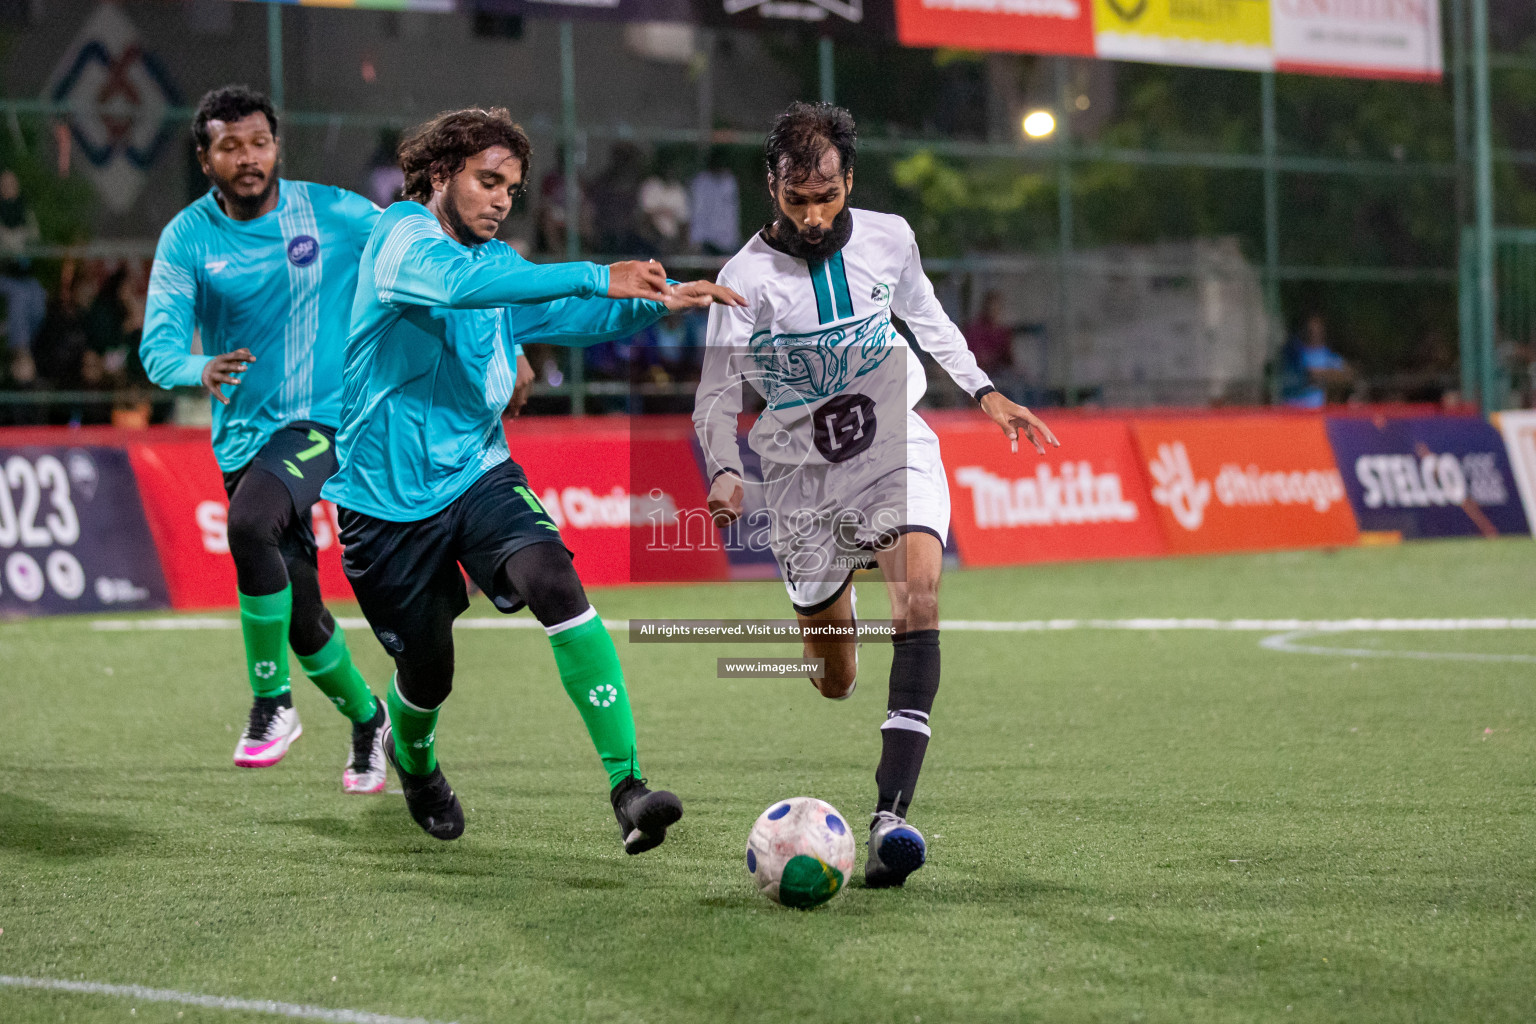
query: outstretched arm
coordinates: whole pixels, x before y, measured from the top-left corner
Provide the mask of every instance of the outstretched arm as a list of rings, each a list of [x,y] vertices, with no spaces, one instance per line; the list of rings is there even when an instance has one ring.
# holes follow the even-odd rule
[[[719,304],[711,309],[699,385],[696,395],[693,420],[711,482],[708,503],[711,514],[719,526],[727,525],[741,515],[743,498],[740,452],[737,435],[738,416],[742,408],[743,378],[738,368],[746,356],[754,325],[753,313],[743,300],[743,305]]]
[[[685,284],[673,284],[673,294],[664,302],[637,299],[619,300],[604,298],[570,298],[540,305],[514,307],[511,311],[514,332],[521,344],[538,343],[582,347],[634,334],[657,322],[672,312],[707,307],[714,303],[743,305],[746,301],[732,290],[706,281],[696,281]]]

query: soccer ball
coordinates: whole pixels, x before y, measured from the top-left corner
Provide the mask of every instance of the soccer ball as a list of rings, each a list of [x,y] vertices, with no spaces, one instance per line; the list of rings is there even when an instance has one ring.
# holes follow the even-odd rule
[[[747,840],[746,863],[749,874],[761,892],[774,902],[798,909],[810,909],[831,899],[844,885],[854,864],[855,840],[845,818],[831,805],[813,797],[796,797],[774,803],[756,821]]]

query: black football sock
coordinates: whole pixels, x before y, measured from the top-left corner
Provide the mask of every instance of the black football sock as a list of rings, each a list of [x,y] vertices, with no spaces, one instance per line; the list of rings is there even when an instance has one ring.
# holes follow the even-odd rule
[[[887,719],[882,725],[882,755],[876,774],[878,797],[877,811],[892,811],[903,818],[911,802],[931,734],[929,718],[940,681],[939,629],[898,632],[893,638],[894,649],[890,678]]]

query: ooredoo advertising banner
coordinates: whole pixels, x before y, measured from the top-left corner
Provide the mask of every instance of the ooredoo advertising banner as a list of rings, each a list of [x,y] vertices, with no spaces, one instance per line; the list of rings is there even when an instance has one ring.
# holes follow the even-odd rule
[[[164,608],[168,603],[167,592],[126,455],[116,448],[92,447],[0,447],[0,615],[34,615]]]
[[[1495,414],[1494,420],[1504,439],[1505,448],[1533,535],[1536,535],[1536,411],[1512,411]]]
[[[1328,418],[1326,428],[1361,529],[1399,532],[1406,538],[1525,533],[1529,527],[1499,432],[1478,416],[1411,419]]]
[[[691,422],[631,417],[586,422],[519,420],[506,424],[513,458],[525,469],[532,491],[561,531],[563,541],[575,554],[575,566],[584,582],[595,585],[640,582],[674,582],[727,579],[728,566],[707,514],[705,488],[690,444]]]
[[[1062,445],[1040,458],[1024,443],[1016,455],[992,422],[937,427],[951,491],[951,529],[966,565],[999,565],[1081,559],[1156,555],[1167,551],[1127,424],[1121,421],[1065,421],[1055,430]]]
[[[1263,550],[1353,544],[1359,532],[1320,416],[1244,416],[1231,418],[1143,420],[1131,424],[1136,447],[1150,477],[1152,501],[1157,508],[1168,550],[1177,553]]]
[[[237,587],[234,566],[229,554],[227,527],[228,502],[219,469],[206,439],[201,440],[135,443],[127,447],[152,534],[159,551],[172,605],[179,609],[230,607],[236,603]],[[353,600],[353,596],[341,566],[335,507],[323,501],[312,508],[312,525],[316,539],[322,595],[329,600]]]
[[[995,51],[1091,56],[1095,53],[1091,0],[896,0],[897,35],[905,46],[954,47]]]

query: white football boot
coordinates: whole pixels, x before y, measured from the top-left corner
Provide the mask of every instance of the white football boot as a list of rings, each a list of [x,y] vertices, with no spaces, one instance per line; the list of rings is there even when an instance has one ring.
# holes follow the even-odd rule
[[[352,794],[373,794],[383,792],[386,784],[386,759],[383,745],[391,736],[385,702],[381,698],[377,702],[377,714],[367,723],[354,723],[352,746],[343,774],[343,791]]]
[[[251,768],[268,767],[281,761],[294,741],[302,735],[302,728],[296,710],[289,704],[285,707],[281,702],[291,699],[284,697],[256,698],[249,716],[248,723],[237,744],[233,758],[235,766]]]

